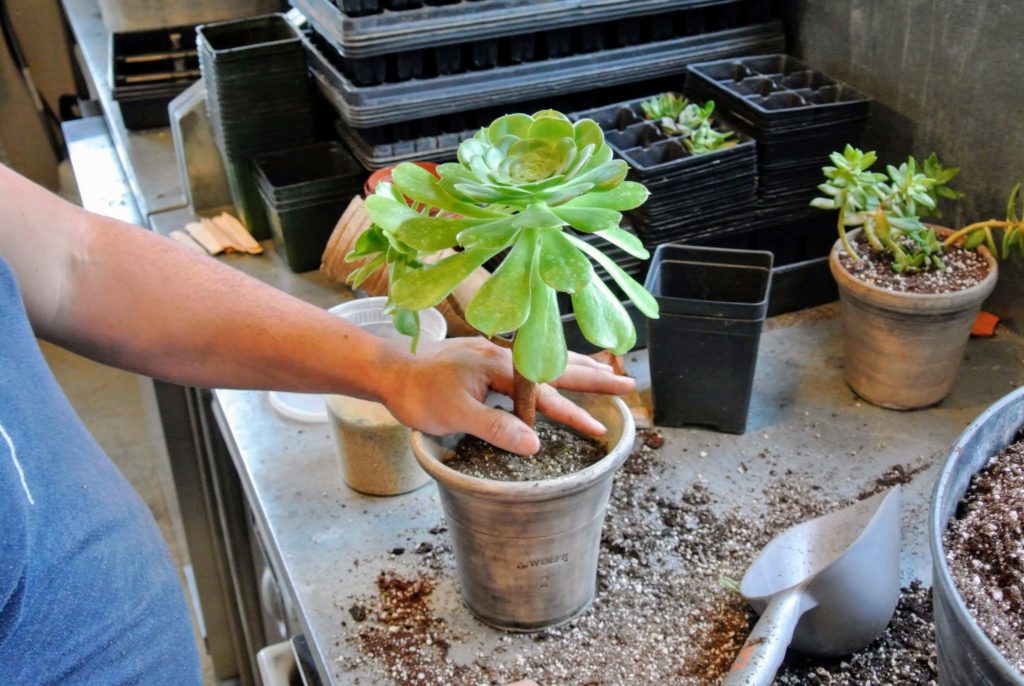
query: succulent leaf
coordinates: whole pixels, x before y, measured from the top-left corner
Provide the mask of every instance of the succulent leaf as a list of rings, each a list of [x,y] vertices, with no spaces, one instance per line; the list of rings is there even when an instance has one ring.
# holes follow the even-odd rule
[[[539,274],[535,271],[533,275],[534,282],[531,291],[530,313],[525,323],[517,332],[513,346],[513,361],[515,366],[524,377],[536,383],[546,383],[557,379],[566,368],[568,355],[561,318],[556,299],[555,291],[542,285]]]
[[[594,277],[593,269],[588,259],[568,241],[561,231],[545,230],[540,233],[540,247],[539,270],[544,283],[557,291],[575,293],[585,287]]]
[[[572,295],[573,310],[582,333],[587,340],[598,347],[610,350],[616,354],[623,354],[633,347],[636,341],[636,329],[626,310],[602,280],[594,278],[586,287]]]
[[[514,331],[523,325],[529,315],[531,302],[530,290],[538,240],[538,229],[526,229],[523,239],[518,241],[494,273],[482,286],[467,307],[466,316],[468,322],[487,336]]]
[[[436,306],[476,269],[499,251],[481,248],[464,251],[445,258],[434,264],[412,272],[391,284],[391,298],[398,307],[414,310],[419,310]]]

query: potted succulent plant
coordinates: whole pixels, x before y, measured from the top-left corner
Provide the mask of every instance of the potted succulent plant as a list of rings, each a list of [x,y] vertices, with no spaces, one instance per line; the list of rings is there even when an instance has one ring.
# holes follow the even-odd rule
[[[843,152],[830,155],[832,165],[822,168],[827,181],[818,187],[824,194],[810,203],[816,207],[837,212],[838,238],[830,255],[830,268],[839,286],[844,335],[846,381],[859,396],[874,404],[893,409],[915,409],[939,403],[951,390],[974,319],[998,279],[995,253],[1021,246],[1021,223],[1015,215],[1016,188],[1012,196],[1007,219],[982,221],[957,232],[921,222],[921,216],[937,216],[937,199],[961,196],[947,185],[959,171],[941,166],[934,154],[922,162],[911,158],[898,167],[888,166],[885,174],[871,171],[877,155],[847,146]],[[992,230],[1003,230],[1001,247],[993,237]]]
[[[458,162],[438,166],[437,177],[409,163],[396,167],[391,185],[381,184],[366,205],[376,227],[362,248],[364,256],[373,248],[399,271],[391,281],[390,298],[395,307],[412,313],[438,304],[481,265],[501,254],[504,258],[466,306],[465,317],[480,333],[511,346],[515,381],[514,412],[529,425],[535,420],[537,385],[557,379],[565,368],[568,356],[556,294],[568,293],[582,334],[593,344],[620,354],[632,347],[636,337],[634,325],[619,299],[595,272],[594,263],[601,266],[644,315],[657,317],[656,300],[600,250],[564,229],[591,233],[643,260],[649,256],[636,237],[620,229],[621,212],[641,205],[648,196],[643,185],[625,180],[627,164],[614,159],[597,123],[585,119],[574,123],[556,111],[502,116],[459,147]],[[586,609],[596,591],[596,566],[600,535],[613,475],[630,451],[635,431],[630,413],[620,399],[602,396],[573,397],[607,426],[599,460],[573,473],[542,480],[507,481],[471,476],[446,466],[462,436],[413,436],[413,447],[424,469],[437,481],[453,541],[463,593],[469,607],[487,623],[510,630],[532,630],[566,621]],[[430,264],[426,257],[444,250],[456,251]]]

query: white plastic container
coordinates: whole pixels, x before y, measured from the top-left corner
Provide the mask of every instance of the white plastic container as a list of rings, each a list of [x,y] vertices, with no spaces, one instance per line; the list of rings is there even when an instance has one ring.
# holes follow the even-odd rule
[[[280,12],[285,4],[279,0],[178,0],[173,2],[166,0],[98,0],[105,27],[111,32],[119,32],[198,24]]]
[[[370,495],[384,496],[404,493],[420,488],[430,478],[416,460],[410,448],[411,431],[395,419],[383,404],[339,395],[327,395],[326,402],[331,428],[346,484],[355,490]],[[331,313],[342,317],[381,338],[410,340],[395,329],[391,317],[384,314],[387,297],[374,297],[350,301],[329,309]],[[442,340],[447,332],[445,318],[437,309],[431,309],[420,312],[421,340]]]

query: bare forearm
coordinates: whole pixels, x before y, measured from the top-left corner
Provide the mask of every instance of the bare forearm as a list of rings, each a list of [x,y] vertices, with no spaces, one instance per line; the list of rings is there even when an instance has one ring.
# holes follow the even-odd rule
[[[395,346],[387,346],[326,312],[286,295],[212,259],[198,257],[167,240],[137,228],[90,215],[85,245],[72,264],[73,297],[67,298],[50,337],[62,345],[109,364],[180,383],[209,387],[274,388],[303,391],[344,391],[366,397],[378,397],[381,380],[404,354]]]

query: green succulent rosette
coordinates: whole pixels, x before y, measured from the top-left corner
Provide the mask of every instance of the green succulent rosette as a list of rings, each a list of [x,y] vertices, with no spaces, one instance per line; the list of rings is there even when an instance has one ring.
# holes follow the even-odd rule
[[[548,110],[531,115],[513,114],[501,117],[459,146],[458,162],[438,166],[439,178],[413,164],[400,164],[393,172],[394,187],[367,199],[367,209],[376,226],[398,243],[422,255],[453,248],[457,253],[404,274],[391,283],[391,299],[398,308],[413,311],[437,305],[480,266],[501,253],[505,257],[466,307],[466,321],[489,337],[514,332],[513,361],[522,376],[539,383],[555,380],[564,370],[568,355],[555,293],[568,293],[582,334],[595,345],[622,354],[635,344],[636,330],[620,300],[596,274],[594,266],[599,265],[647,317],[658,317],[655,298],[600,250],[566,229],[595,235],[642,260],[650,256],[636,236],[619,228],[623,211],[640,206],[649,194],[641,184],[625,180],[628,168],[625,162],[614,158],[599,126],[588,118],[574,123],[562,114]],[[432,208],[431,212],[420,212],[409,205]]]

